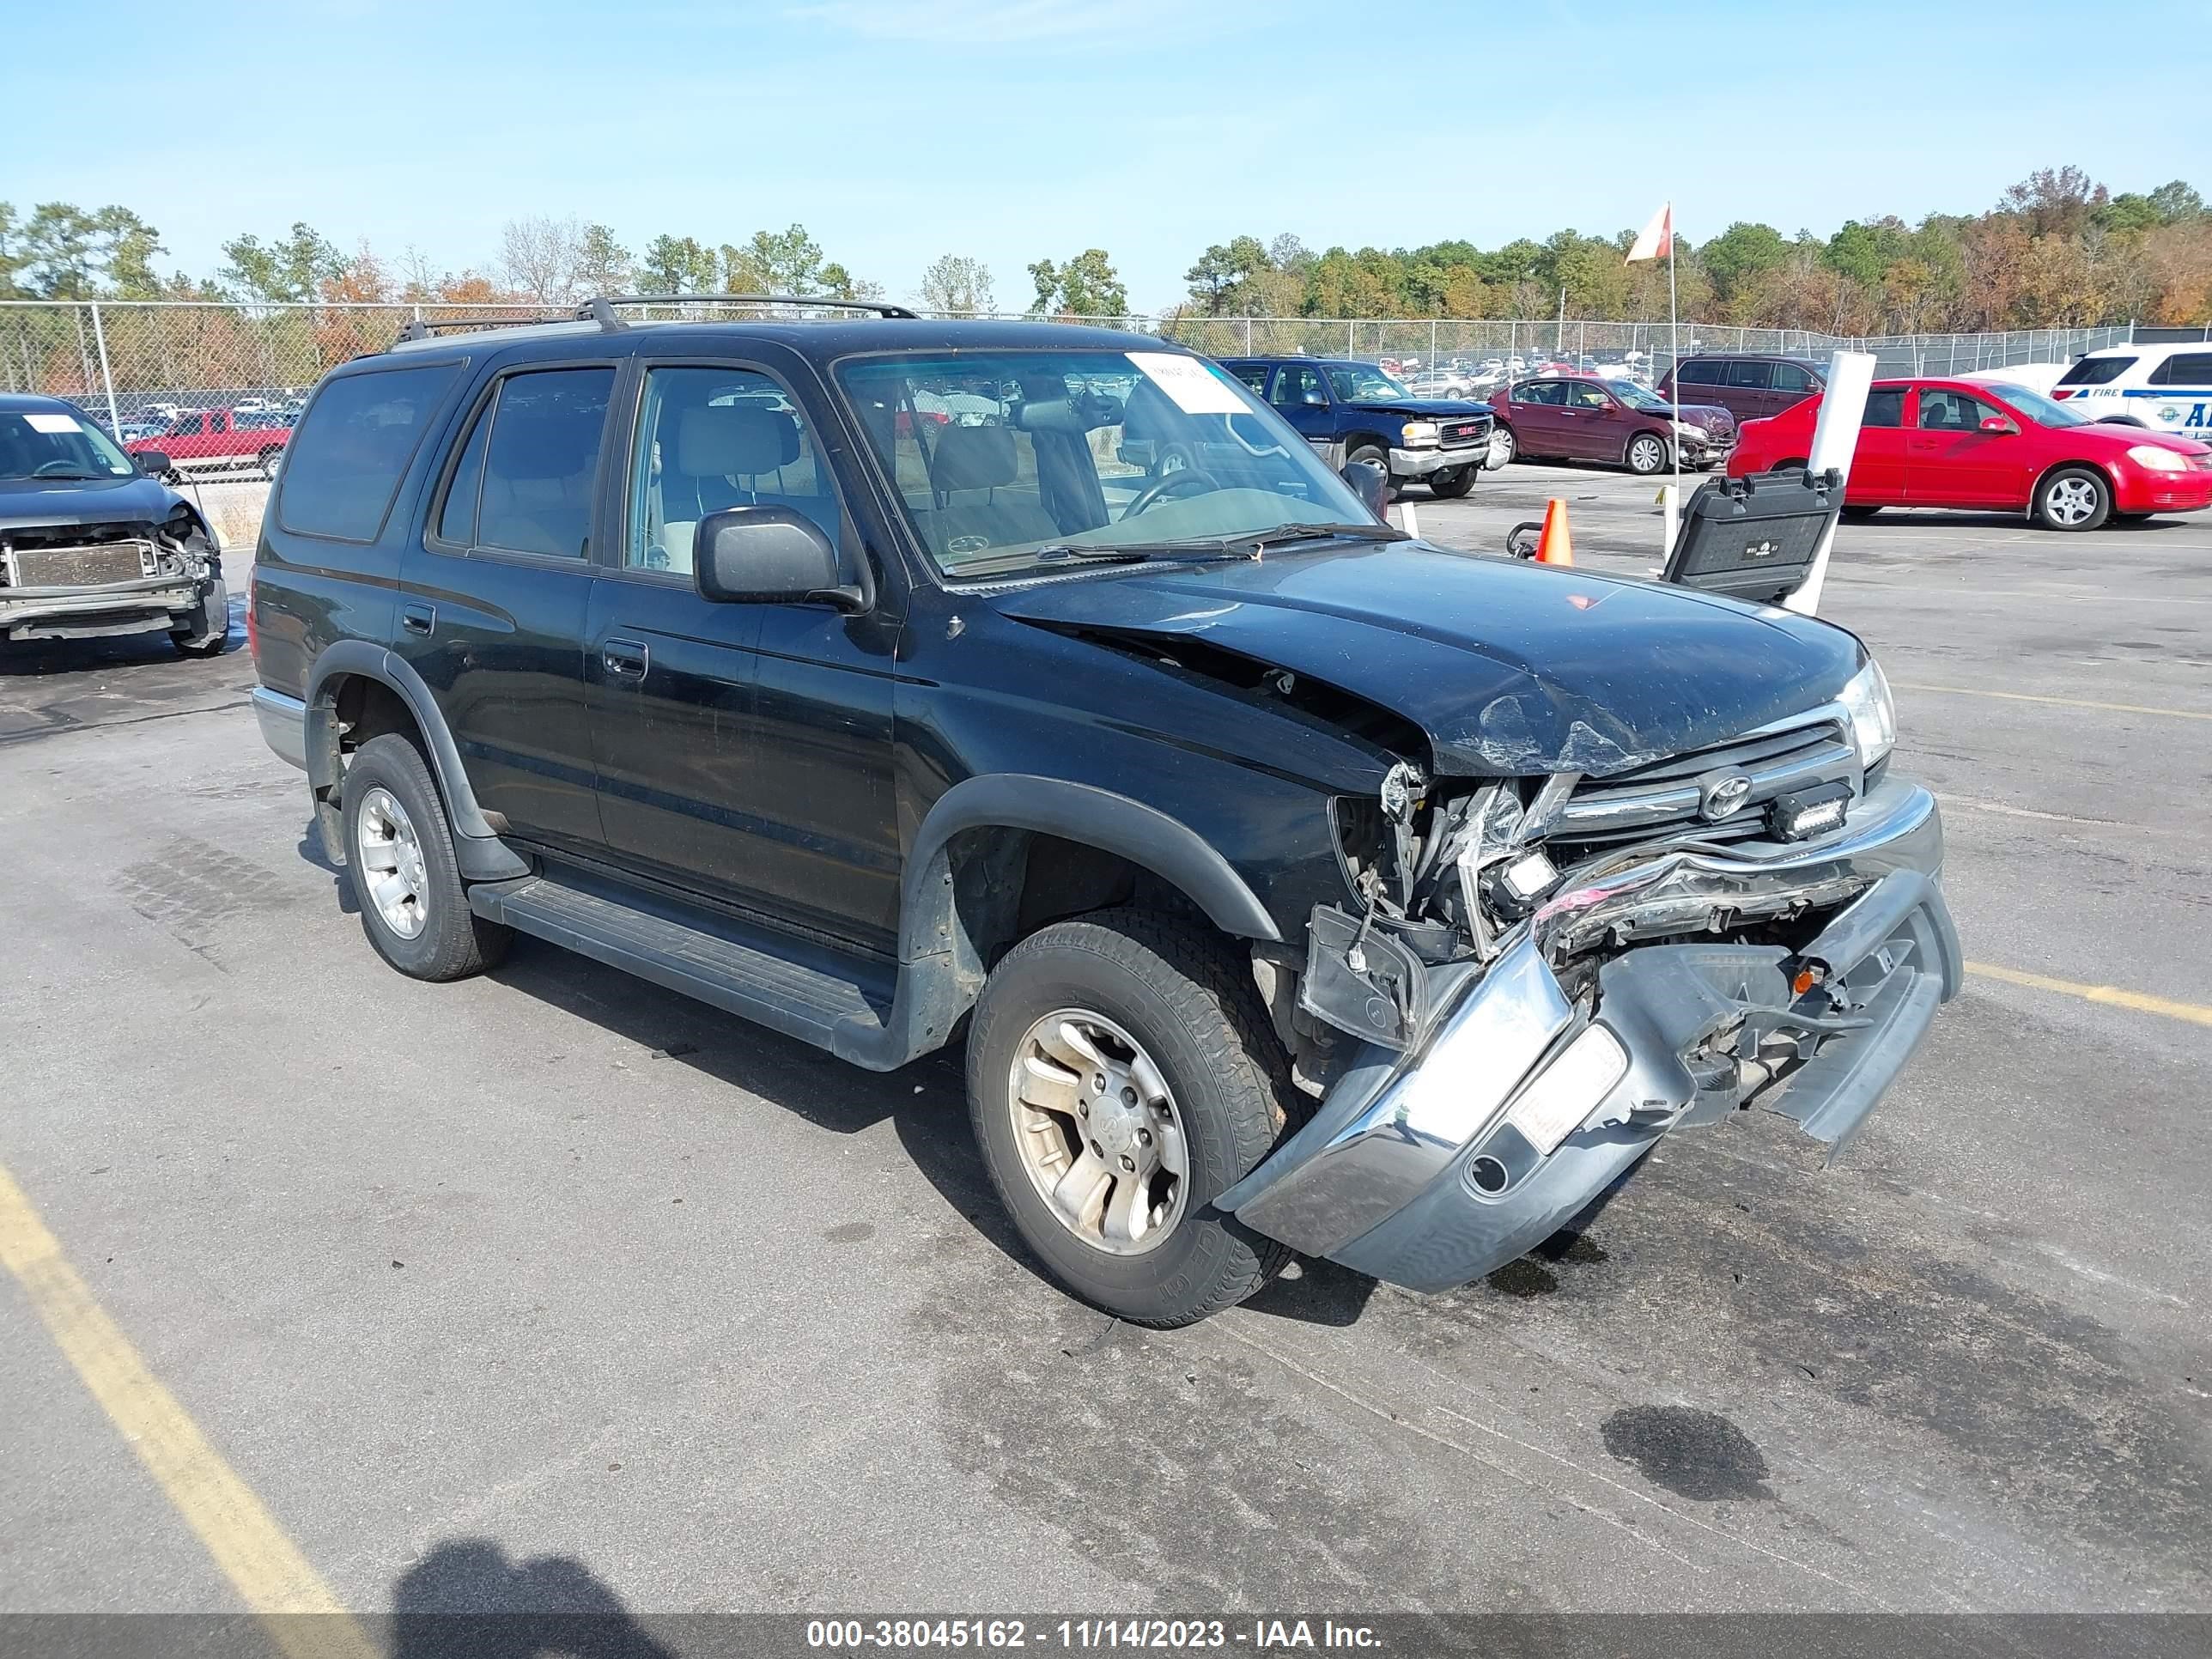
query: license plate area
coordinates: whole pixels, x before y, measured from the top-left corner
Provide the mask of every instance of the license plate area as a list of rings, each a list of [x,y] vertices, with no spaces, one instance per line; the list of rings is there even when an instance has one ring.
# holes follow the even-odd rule
[[[149,540],[129,539],[108,543],[15,550],[8,555],[9,586],[24,588],[100,586],[139,581],[158,574],[158,550]]]

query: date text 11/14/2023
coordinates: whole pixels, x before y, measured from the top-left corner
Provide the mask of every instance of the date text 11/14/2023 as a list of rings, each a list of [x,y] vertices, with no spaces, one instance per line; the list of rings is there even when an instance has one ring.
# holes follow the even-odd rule
[[[1324,1620],[1257,1618],[1241,1620],[1095,1617],[1075,1619],[971,1618],[836,1619],[808,1621],[807,1647],[836,1652],[936,1649],[966,1650],[988,1655],[1037,1650],[1054,1650],[1239,1649],[1255,1654],[1328,1650],[1378,1650],[1383,1643],[1371,1626]]]

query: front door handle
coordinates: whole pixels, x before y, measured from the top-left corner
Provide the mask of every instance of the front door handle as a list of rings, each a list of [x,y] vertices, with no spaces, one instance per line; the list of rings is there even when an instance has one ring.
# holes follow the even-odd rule
[[[409,632],[425,636],[432,635],[434,629],[435,616],[434,607],[428,605],[410,604],[402,607],[401,620],[403,628]]]
[[[641,682],[647,675],[649,664],[649,650],[643,642],[623,639],[610,639],[603,644],[603,663],[610,678],[634,684]]]

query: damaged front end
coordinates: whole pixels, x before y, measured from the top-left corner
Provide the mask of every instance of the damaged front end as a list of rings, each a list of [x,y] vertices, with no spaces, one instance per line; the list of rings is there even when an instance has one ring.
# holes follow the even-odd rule
[[[76,640],[157,631],[187,635],[204,627],[209,594],[220,578],[220,556],[205,528],[187,507],[163,520],[0,527],[0,641]]]
[[[1377,802],[1339,804],[1339,840],[1358,906],[1315,910],[1297,995],[1301,1020],[1337,1036],[1322,1098],[1312,1120],[1218,1201],[1253,1228],[1302,1250],[1420,1291],[1461,1285],[1522,1254],[1608,1192],[1669,1128],[1711,1123],[1751,1103],[1784,1114],[1832,1147],[1863,1121],[1960,981],[1960,946],[1941,891],[1942,830],[1933,796],[1886,773],[1887,731],[1871,731],[1865,708],[1840,702],[1717,746],[1600,780],[1567,773],[1443,790],[1407,766],[1394,770]]]

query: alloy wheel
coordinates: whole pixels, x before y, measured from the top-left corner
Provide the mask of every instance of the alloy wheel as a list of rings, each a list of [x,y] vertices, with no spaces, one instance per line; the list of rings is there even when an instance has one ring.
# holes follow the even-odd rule
[[[363,799],[357,818],[356,864],[368,898],[389,931],[407,940],[419,937],[427,923],[428,874],[419,839],[405,810],[390,792],[380,787],[371,788]]]
[[[1180,1115],[1164,1077],[1146,1050],[1121,1025],[1094,1011],[1061,1007],[1034,1022],[1016,1047],[1008,1095],[1017,1148],[1029,1178],[1056,1220],[1074,1237],[1109,1255],[1134,1255],[1151,1250],[1168,1237],[1185,1212],[1189,1185],[1188,1154]]]
[[[2099,491],[2094,483],[2086,477],[2069,477],[2054,481],[2045,494],[2045,512],[2053,522],[2063,527],[2072,527],[2084,523],[2094,515],[2099,505]]]

